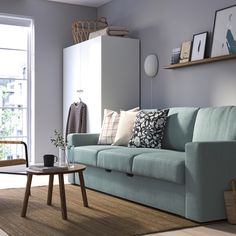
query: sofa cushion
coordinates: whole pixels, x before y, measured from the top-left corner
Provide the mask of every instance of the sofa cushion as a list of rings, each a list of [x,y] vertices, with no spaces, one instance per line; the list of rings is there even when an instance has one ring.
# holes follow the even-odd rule
[[[115,111],[107,109],[104,109],[104,115],[102,127],[101,132],[99,136],[98,144],[112,144],[114,141],[116,134],[119,122],[120,116],[120,114]]]
[[[175,150],[184,151],[185,147],[185,144],[192,141],[193,133],[194,126],[197,113],[199,109],[200,108],[182,107],[177,107],[175,108],[170,108],[169,111],[168,115],[164,132],[164,136],[162,146],[162,148],[167,149],[171,149]]]
[[[166,119],[168,112],[167,108],[166,110],[155,111],[151,112],[141,111],[136,115],[136,119],[134,124],[132,137],[131,138],[128,144],[129,147],[148,148],[161,148],[161,144],[162,142]]]
[[[167,150],[159,149],[154,152],[150,153],[141,154],[134,157],[132,171],[133,174],[155,178],[176,183],[179,184],[184,184],[185,180],[185,153],[183,152]]]
[[[194,129],[193,137],[193,141],[219,141],[236,140],[236,107],[234,106],[222,106],[224,107],[219,107],[201,108],[198,112]]]
[[[117,148],[120,148],[118,147],[107,145],[90,145],[88,146],[83,146],[75,147],[74,150],[74,157],[75,163],[79,163],[93,166],[97,166],[97,155],[100,151],[105,150]]]
[[[136,117],[136,113],[137,115],[138,111],[121,111],[120,116],[120,118],[115,139],[112,145],[119,146],[127,146],[130,139],[132,135],[132,132],[134,124]]]
[[[121,147],[118,149],[109,149],[101,151],[98,153],[97,162],[97,167],[99,167],[111,170],[115,170],[127,173],[131,173],[133,161],[133,158],[137,155],[144,153],[154,152],[152,151],[156,149],[142,148],[139,149],[135,148]]]

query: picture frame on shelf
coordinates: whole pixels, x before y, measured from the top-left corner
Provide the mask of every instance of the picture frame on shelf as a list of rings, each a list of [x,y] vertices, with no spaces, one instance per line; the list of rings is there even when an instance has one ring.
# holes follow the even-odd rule
[[[208,35],[208,32],[204,32],[200,33],[193,35],[192,51],[191,54],[191,61],[194,61],[204,59],[205,55],[206,44]]]
[[[215,16],[213,30],[212,46],[211,51],[211,57],[215,57],[220,56],[236,53],[236,5],[235,5],[222,9],[216,11]]]
[[[191,51],[192,41],[186,41],[182,43],[181,48],[180,59],[179,63],[184,63],[189,62],[190,58]]]
[[[178,48],[174,48],[172,51],[171,60],[171,64],[178,64],[180,59],[180,55],[181,49],[179,46]]]

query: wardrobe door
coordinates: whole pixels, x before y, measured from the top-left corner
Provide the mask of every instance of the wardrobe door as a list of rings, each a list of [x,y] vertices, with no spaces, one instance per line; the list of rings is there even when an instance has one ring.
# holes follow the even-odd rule
[[[99,37],[81,43],[81,52],[80,56],[81,62],[80,74],[82,93],[82,100],[87,106],[87,133],[99,133],[101,129],[101,38]]]
[[[139,106],[139,101],[140,95],[139,90],[140,86],[139,59],[139,40],[135,39],[128,38],[116,37],[102,36],[102,63],[101,67],[102,75],[102,109],[107,108],[119,111],[121,109],[127,110]]]
[[[80,46],[81,45],[77,44],[76,45],[66,48],[63,51],[63,131],[65,131],[69,108],[72,103],[80,101],[79,100],[79,96],[78,91],[81,87],[80,82],[81,84],[79,73],[81,65],[80,66],[81,61],[79,56],[80,54]]]

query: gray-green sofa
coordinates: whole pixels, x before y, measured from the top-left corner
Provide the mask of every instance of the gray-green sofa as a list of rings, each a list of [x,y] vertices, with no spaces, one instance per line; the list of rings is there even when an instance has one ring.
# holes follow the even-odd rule
[[[85,178],[85,183],[87,187],[147,205],[170,212],[174,213],[195,221],[202,222],[217,220],[225,218],[225,214],[223,194],[224,190],[228,189],[230,180],[236,178],[236,106],[226,106],[224,107],[196,108],[182,107],[170,108],[164,134],[163,145],[163,149],[133,148],[118,146],[111,146],[97,145],[99,134],[69,134],[68,139],[70,145],[75,145],[75,149],[74,154],[76,162],[86,164],[87,168],[84,174]],[[77,175],[72,175],[68,178],[71,183],[79,184],[79,180]]]

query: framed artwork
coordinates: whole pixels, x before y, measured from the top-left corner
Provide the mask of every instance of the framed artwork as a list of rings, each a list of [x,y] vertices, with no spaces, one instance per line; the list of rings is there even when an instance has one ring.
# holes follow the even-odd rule
[[[179,63],[180,57],[181,48],[175,48],[172,50],[171,63],[171,64],[175,64]]]
[[[215,18],[213,30],[213,37],[212,42],[211,57],[213,57],[235,53],[236,53],[236,5],[234,5],[223,9],[217,10],[215,14]]]
[[[183,63],[188,62],[190,60],[190,56],[191,50],[192,41],[185,41],[187,42],[183,42],[181,46],[180,61],[178,62]]]
[[[206,44],[207,40],[208,32],[205,32],[201,33],[193,35],[193,42],[191,56],[191,61],[199,60],[204,59],[205,53]]]

